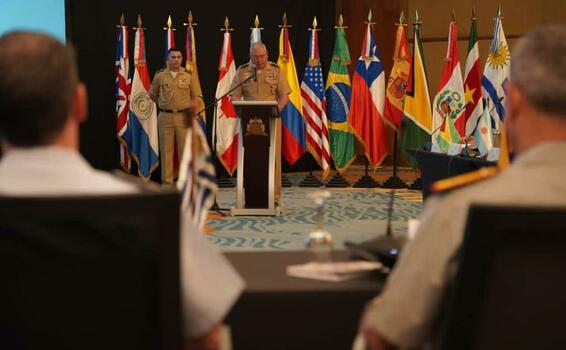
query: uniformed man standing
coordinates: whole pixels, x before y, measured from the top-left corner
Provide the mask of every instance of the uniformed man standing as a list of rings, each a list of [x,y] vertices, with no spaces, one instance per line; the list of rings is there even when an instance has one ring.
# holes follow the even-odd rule
[[[172,48],[168,51],[167,68],[158,71],[155,75],[150,90],[150,96],[157,104],[159,111],[158,122],[159,147],[161,163],[161,178],[163,184],[172,184],[175,177],[173,161],[174,153],[174,142],[176,142],[178,159],[182,158],[187,129],[191,124],[187,111],[192,100],[196,98],[202,98],[200,83],[191,72],[181,67],[183,58],[180,49]]]
[[[254,69],[257,78],[249,80],[239,87],[234,90],[231,94],[234,100],[242,99],[250,101],[277,101],[280,112],[289,100],[288,95],[291,91],[286,78],[282,73],[277,64],[268,61],[268,55],[266,47],[263,43],[257,43],[251,44],[250,53],[250,58],[251,62],[243,65],[238,68],[237,73],[232,82],[231,88],[235,87],[245,80],[254,75]],[[279,117],[275,122],[275,150],[276,154],[275,171],[275,193],[274,197],[277,204],[280,202],[281,188],[281,122]]]

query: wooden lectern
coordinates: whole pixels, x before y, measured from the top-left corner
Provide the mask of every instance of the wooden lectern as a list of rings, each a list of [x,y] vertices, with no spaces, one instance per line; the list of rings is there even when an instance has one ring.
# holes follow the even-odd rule
[[[233,101],[233,105],[237,108],[240,119],[238,145],[237,178],[237,205],[231,209],[231,214],[235,216],[240,215],[255,215],[276,216],[280,214],[280,208],[275,206],[274,196],[275,182],[275,165],[276,157],[282,156],[275,152],[275,143],[277,135],[275,128],[276,118],[279,118],[278,106],[276,101]]]

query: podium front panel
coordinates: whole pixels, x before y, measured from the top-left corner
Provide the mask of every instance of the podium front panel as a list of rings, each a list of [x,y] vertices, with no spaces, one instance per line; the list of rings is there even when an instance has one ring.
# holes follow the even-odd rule
[[[244,168],[245,208],[268,208],[269,162],[270,138],[271,131],[270,128],[270,119],[271,113],[266,113],[266,107],[249,107],[242,110],[241,115],[244,155]]]

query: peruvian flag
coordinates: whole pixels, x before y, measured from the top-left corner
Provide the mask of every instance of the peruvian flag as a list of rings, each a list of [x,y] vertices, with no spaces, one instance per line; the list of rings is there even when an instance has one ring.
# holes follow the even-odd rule
[[[482,95],[481,82],[481,76],[477,35],[477,28],[476,19],[472,17],[468,50],[468,54],[466,62],[465,71],[464,89],[466,106],[465,107],[464,118],[456,121],[456,126],[458,130],[462,130],[465,126],[465,136],[468,137],[473,133],[477,123],[483,112],[483,104],[481,100]]]
[[[352,126],[359,141],[364,145],[365,155],[372,167],[378,167],[387,154],[386,144],[385,123],[383,117],[384,113],[385,95],[385,81],[383,64],[379,57],[379,53],[375,40],[374,32],[370,23],[368,23],[363,40],[361,55],[358,60],[352,81],[352,94],[350,106],[349,121]]]
[[[131,163],[128,151],[126,136],[128,132],[129,107],[128,96],[130,92],[131,82],[128,76],[129,72],[128,36],[127,27],[122,25],[118,27],[117,36],[117,47],[115,63],[116,67],[116,130],[117,136],[120,142],[120,166],[126,171],[130,172]]]
[[[213,128],[216,134],[216,152],[219,159],[229,174],[232,175],[237,166],[238,128],[238,118],[229,96],[224,96],[218,103],[215,108],[215,115]],[[222,50],[219,61],[219,77],[215,97],[218,99],[229,91],[231,83],[236,74],[236,69],[231,46],[231,35],[227,30],[224,34]]]
[[[464,92],[457,45],[457,29],[456,22],[451,21],[449,28],[449,37],[445,63],[442,73],[437,93],[434,98],[433,103],[433,133],[432,138],[433,142],[437,142],[438,135],[443,135],[443,133],[448,131],[444,129],[444,125],[454,124],[459,135],[464,137],[465,133],[465,123],[459,120],[464,117],[465,106],[466,104]],[[461,126],[459,129],[457,125]]]

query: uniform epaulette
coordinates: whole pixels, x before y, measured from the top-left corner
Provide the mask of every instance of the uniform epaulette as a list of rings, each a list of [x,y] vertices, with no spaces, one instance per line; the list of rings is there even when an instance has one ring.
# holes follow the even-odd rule
[[[278,64],[274,62],[268,61],[269,64],[279,69],[279,65]]]
[[[192,74],[192,71],[190,69],[186,68],[184,68],[184,71],[188,73]]]
[[[493,177],[498,174],[499,174],[500,170],[496,165],[491,167],[483,167],[477,170],[437,181],[431,184],[431,188],[430,189],[432,193],[441,193],[446,192],[485,180]]]
[[[252,62],[248,62],[239,66],[241,68],[246,67],[252,64],[250,63]]]
[[[162,69],[158,69],[156,72],[156,74],[161,72],[165,71],[165,68],[160,68]]]

